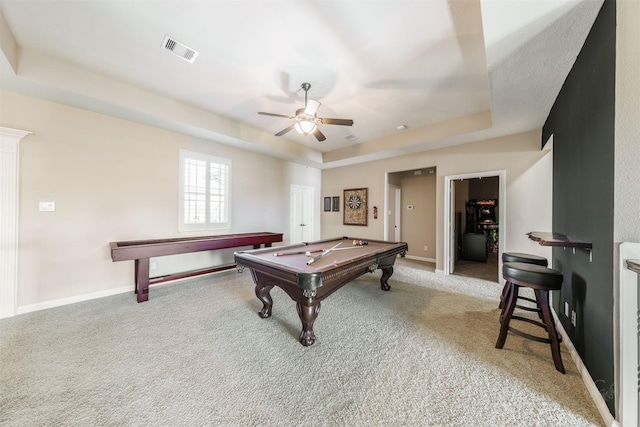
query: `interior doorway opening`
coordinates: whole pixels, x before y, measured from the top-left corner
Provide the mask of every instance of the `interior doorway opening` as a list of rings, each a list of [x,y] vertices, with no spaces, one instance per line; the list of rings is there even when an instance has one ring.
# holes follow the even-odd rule
[[[384,221],[384,240],[407,242],[409,248],[405,258],[425,263],[432,264],[435,270],[436,256],[436,235],[437,227],[436,223],[437,177],[436,166],[389,173],[386,173]]]
[[[500,282],[501,254],[504,243],[504,232],[501,233],[500,224],[504,222],[505,202],[505,171],[496,171],[445,177],[445,211],[445,274],[453,274]]]

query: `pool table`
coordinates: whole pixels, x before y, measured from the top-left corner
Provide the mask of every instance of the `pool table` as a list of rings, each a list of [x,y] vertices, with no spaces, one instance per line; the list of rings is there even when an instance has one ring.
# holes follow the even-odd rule
[[[313,329],[313,325],[319,313],[321,301],[347,283],[368,272],[372,273],[377,269],[382,270],[381,289],[387,291],[391,289],[388,280],[393,272],[393,266],[397,255],[405,256],[409,246],[403,242],[393,242],[345,237],[292,245],[235,252],[235,261],[239,269],[249,268],[252,274],[256,295],[263,304],[263,308],[258,313],[261,318],[271,317],[273,302],[270,292],[273,287],[277,286],[286,292],[297,304],[297,311],[302,324],[299,340],[302,345],[307,346],[313,345],[316,339]]]

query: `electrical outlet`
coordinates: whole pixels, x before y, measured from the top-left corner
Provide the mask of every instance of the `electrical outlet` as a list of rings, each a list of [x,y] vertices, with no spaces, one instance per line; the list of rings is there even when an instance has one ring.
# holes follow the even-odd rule
[[[567,302],[565,302],[564,309],[564,313],[566,317],[569,317],[570,310],[569,303]]]
[[[424,251],[428,251],[428,245],[425,245],[424,247]]]
[[[573,309],[571,312],[571,322],[574,327],[576,326],[576,313]]]

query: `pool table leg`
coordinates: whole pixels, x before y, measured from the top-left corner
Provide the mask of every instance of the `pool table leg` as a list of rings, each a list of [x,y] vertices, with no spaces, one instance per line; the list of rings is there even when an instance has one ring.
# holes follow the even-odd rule
[[[320,308],[320,301],[312,305],[307,305],[303,303],[297,302],[297,309],[299,317],[302,323],[302,329],[299,340],[302,345],[307,346],[313,345],[316,339],[313,329],[313,325],[318,315]]]
[[[259,300],[263,302],[263,307],[258,313],[261,318],[267,318],[271,316],[272,311],[273,301],[270,292],[274,285],[256,284],[255,293]]]
[[[381,282],[381,289],[385,291],[389,291],[390,290],[390,286],[388,283],[388,279],[390,278],[393,273],[393,266],[390,266],[386,267],[380,267],[382,271]]]

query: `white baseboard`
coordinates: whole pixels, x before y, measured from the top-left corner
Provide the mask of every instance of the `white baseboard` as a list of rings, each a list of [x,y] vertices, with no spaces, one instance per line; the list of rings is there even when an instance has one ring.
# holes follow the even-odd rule
[[[560,333],[564,343],[568,349],[573,360],[578,370],[587,389],[606,425],[612,427],[618,427],[619,423],[614,418],[610,412],[601,393],[580,357],[578,353],[554,310],[552,309],[557,329]]]
[[[428,258],[415,256],[413,255],[405,255],[405,258],[415,260],[433,263],[436,263],[436,260],[432,258]]]
[[[16,315],[47,309],[53,308],[85,301],[119,294],[127,292],[133,292],[133,286],[125,286],[91,293],[64,298],[52,300],[40,303],[32,304],[18,307],[16,310]]]
[[[64,298],[57,299],[35,304],[26,305],[16,308],[16,315],[47,309],[54,308],[66,305],[120,294],[129,292],[132,294],[132,298],[135,298],[134,291],[134,284],[131,285],[100,291]],[[179,279],[152,284],[151,283],[150,288],[172,284],[175,284],[184,281],[193,280],[193,276]],[[197,276],[199,279],[210,275],[227,273],[229,271],[219,271]]]

